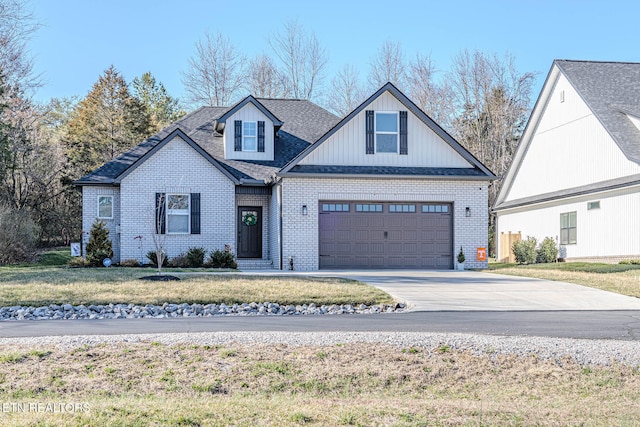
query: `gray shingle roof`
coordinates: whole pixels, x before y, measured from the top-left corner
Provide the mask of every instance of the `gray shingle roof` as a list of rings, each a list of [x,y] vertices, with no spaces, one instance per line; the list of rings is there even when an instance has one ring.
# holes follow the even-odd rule
[[[627,113],[640,118],[640,63],[606,62],[562,60],[556,60],[555,63],[584,100],[612,137],[628,159],[640,164],[640,132],[627,117]]]
[[[312,174],[358,175],[391,175],[414,176],[441,177],[486,177],[486,174],[478,168],[447,168],[425,167],[403,167],[381,166],[345,166],[337,165],[333,166],[327,165],[296,165],[289,171],[293,173]]]
[[[78,185],[114,184],[118,177],[138,162],[141,158],[175,130],[180,129],[209,154],[226,170],[239,180],[255,180],[268,182],[277,172],[300,152],[335,125],[339,118],[309,101],[293,99],[256,99],[284,123],[275,140],[274,161],[246,161],[225,159],[222,136],[213,129],[215,120],[225,114],[231,107],[203,107],[191,113],[149,138],[130,150],[76,181]]]

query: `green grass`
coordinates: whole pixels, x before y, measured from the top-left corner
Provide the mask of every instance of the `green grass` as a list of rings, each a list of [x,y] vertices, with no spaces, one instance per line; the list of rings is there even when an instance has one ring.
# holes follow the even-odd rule
[[[125,303],[140,304],[187,303],[192,304],[262,302],[268,301],[286,305],[294,305],[314,303],[318,305],[345,304],[367,304],[392,303],[393,299],[381,290],[366,284],[352,280],[333,278],[314,278],[287,276],[255,276],[235,274],[209,275],[190,273],[181,275],[182,280],[175,282],[157,282],[138,280],[142,276],[154,275],[156,270],[149,268],[89,268],[71,269],[60,267],[48,267],[28,268],[12,266],[0,267],[0,306],[22,305],[39,307],[54,304],[88,305],[93,304]]]
[[[558,263],[523,265],[496,263],[490,263],[487,271],[502,274],[537,278],[572,283],[621,294],[640,298],[640,265],[575,262],[567,262],[565,263]]]

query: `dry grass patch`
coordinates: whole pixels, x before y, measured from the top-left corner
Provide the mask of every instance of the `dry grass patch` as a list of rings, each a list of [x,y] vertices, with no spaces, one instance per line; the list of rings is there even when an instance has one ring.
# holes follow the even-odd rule
[[[58,425],[283,425],[632,425],[640,418],[640,369],[626,366],[594,367],[580,366],[568,360],[546,361],[533,357],[474,355],[462,352],[416,347],[401,349],[383,344],[350,344],[337,346],[303,347],[284,345],[170,346],[154,343],[85,346],[74,350],[19,348],[10,349],[12,356],[0,362],[0,402],[88,402],[91,412],[62,414],[24,413],[3,414],[3,421],[15,425],[52,423]]]
[[[333,278],[314,278],[285,276],[275,277],[237,275],[186,275],[178,282],[153,282],[138,280],[142,276],[153,274],[149,269],[104,268],[98,269],[66,269],[52,268],[35,270],[17,269],[0,269],[0,306],[26,305],[37,306],[67,303],[77,305],[120,303],[147,304],[180,303],[211,303],[276,302],[280,304],[361,304],[392,303],[392,299],[389,295],[371,286],[356,281]]]
[[[634,269],[619,272],[603,273],[579,271],[573,271],[549,269],[544,269],[532,267],[517,266],[490,271],[494,273],[537,278],[549,280],[567,282],[586,286],[607,291],[640,298],[640,270]]]

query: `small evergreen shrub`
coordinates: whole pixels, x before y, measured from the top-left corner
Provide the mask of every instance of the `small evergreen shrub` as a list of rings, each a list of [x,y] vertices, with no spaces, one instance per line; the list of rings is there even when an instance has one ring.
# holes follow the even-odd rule
[[[147,258],[153,266],[157,267],[157,260],[156,251],[149,251],[146,255]],[[165,256],[162,265],[164,267],[168,266],[168,258],[165,253]]]
[[[537,247],[537,240],[533,237],[529,236],[524,240],[518,241],[513,243],[512,248],[515,258],[517,263],[522,264],[532,264],[536,262],[537,256],[536,245]]]
[[[189,264],[189,262],[186,253],[182,253],[168,260],[168,266],[171,267],[183,268],[191,266]]]
[[[636,259],[632,259],[628,260],[621,260],[619,263],[619,264],[624,265],[640,265],[640,260]]]
[[[204,263],[204,260],[206,252],[205,248],[199,247],[192,247],[188,249],[186,256],[188,267],[202,267]]]
[[[217,268],[224,268],[237,269],[238,265],[236,261],[233,253],[229,251],[216,250],[211,253],[208,260],[207,265],[208,267]]]
[[[109,237],[109,231],[105,224],[101,221],[96,220],[93,224],[90,231],[90,237],[86,247],[87,254],[85,259],[90,266],[102,266],[103,261],[104,259],[113,257],[112,243]]]
[[[140,266],[140,262],[136,259],[128,259],[121,261],[119,265],[122,267],[138,267]]]
[[[460,250],[457,256],[457,260],[460,264],[464,263],[466,258],[463,251],[462,247],[461,245]]]
[[[556,262],[558,255],[558,248],[554,239],[550,237],[545,237],[539,247],[537,253],[537,263],[549,263]]]

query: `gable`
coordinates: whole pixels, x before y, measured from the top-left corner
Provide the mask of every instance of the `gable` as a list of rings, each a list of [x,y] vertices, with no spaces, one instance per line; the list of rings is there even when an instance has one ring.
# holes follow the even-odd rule
[[[275,134],[274,123],[269,116],[261,109],[252,103],[248,102],[227,117],[223,136],[224,156],[227,159],[240,160],[251,160],[274,161],[274,136]],[[259,126],[264,126],[263,133],[264,143],[263,151],[260,150],[258,139],[261,136],[258,134]],[[251,145],[246,142],[251,139]],[[252,130],[247,129],[249,124]]]
[[[563,191],[570,188],[579,188],[596,183],[615,179],[634,174],[640,173],[640,166],[627,158],[600,120],[568,78],[554,65],[530,120],[498,199],[499,204],[540,195]]]
[[[473,166],[467,161],[438,135],[418,118],[411,111],[389,92],[384,92],[331,136],[320,146],[299,162],[300,165],[337,165],[431,167],[468,168]],[[383,112],[392,112],[407,111],[407,155],[397,153],[379,152],[372,154],[366,154],[366,111]]]

